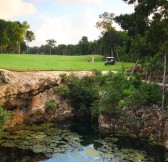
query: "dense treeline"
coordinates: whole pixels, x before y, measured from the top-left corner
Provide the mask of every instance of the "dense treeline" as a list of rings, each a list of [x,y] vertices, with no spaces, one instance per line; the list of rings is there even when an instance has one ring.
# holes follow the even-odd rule
[[[27,50],[25,39],[27,42],[32,40],[33,38],[34,40],[34,34],[33,32],[28,30],[29,28],[29,26],[26,21],[22,23],[18,21],[7,21],[0,19],[0,52],[3,53],[22,53]]]
[[[88,37],[87,36],[83,36],[79,41],[78,44],[72,45],[74,44],[67,44],[69,45],[62,44],[56,45],[52,47],[50,45],[46,44],[39,47],[31,47],[30,49],[30,53],[35,54],[40,54],[65,55],[85,55],[93,53],[96,54],[100,54],[106,56],[111,56],[114,54],[112,53],[111,52],[111,48],[114,43],[115,43],[116,49],[120,51],[121,48],[123,53],[124,46],[126,50],[126,48],[129,48],[125,46],[129,45],[129,39],[126,33],[127,32],[117,31],[113,32],[115,33],[106,33],[105,36],[104,36],[97,40],[92,41],[88,41]],[[126,56],[121,56],[121,58],[128,57]]]
[[[85,55],[93,53],[99,54],[107,56],[114,55],[119,51],[119,53],[121,48],[123,53],[123,49],[127,49],[129,45],[129,37],[127,36],[127,32],[117,31],[115,29],[112,31],[108,31],[101,35],[100,39],[92,41],[88,41],[88,37],[84,35],[78,43],[74,45],[72,44],[67,45],[63,44],[56,45],[56,40],[52,39],[46,40],[46,44],[39,47],[37,46],[33,47],[29,47],[28,43],[34,40],[35,36],[33,32],[28,30],[29,26],[26,21],[22,23],[18,21],[7,21],[0,19],[0,52],[3,53],[25,53],[38,54],[67,55]],[[123,57],[121,54],[121,58],[123,58],[127,56]],[[116,48],[111,48],[114,47]]]

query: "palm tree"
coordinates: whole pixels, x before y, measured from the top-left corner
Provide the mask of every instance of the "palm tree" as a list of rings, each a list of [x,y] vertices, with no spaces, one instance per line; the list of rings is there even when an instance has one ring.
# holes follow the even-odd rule
[[[27,42],[27,53],[29,53],[29,49],[28,42],[30,42],[34,40],[35,40],[35,36],[33,32],[28,30],[27,29],[25,36],[25,38]]]
[[[56,43],[57,42],[53,39],[50,39],[46,40],[47,44],[50,48],[50,54],[51,56],[51,51],[52,47],[54,47]]]

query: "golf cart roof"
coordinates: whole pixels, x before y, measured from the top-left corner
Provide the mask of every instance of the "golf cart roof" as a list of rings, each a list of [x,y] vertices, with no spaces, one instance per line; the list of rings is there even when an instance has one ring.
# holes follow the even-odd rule
[[[115,57],[105,57],[108,59],[113,59]]]

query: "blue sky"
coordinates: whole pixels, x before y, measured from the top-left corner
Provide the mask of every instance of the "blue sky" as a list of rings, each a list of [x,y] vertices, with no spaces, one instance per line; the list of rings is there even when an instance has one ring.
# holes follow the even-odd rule
[[[31,29],[35,34],[36,40],[31,43],[30,42],[30,46],[35,46],[35,45],[39,46],[42,44],[46,44],[46,39],[54,39],[57,41],[57,45],[60,44],[74,44],[78,43],[82,36],[87,36],[89,41],[92,41],[96,39],[100,36],[100,31],[95,26],[97,21],[99,21],[99,15],[106,11],[106,12],[113,13],[116,15],[133,12],[133,7],[128,5],[122,0],[0,0],[0,19],[11,20],[27,21],[30,25]],[[119,28],[115,23],[114,25],[118,30]]]

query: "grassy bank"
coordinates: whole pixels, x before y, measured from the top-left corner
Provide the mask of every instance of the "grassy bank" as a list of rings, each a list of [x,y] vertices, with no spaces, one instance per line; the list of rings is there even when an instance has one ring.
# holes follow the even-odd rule
[[[0,68],[3,68],[17,70],[94,70],[92,69],[101,70],[121,70],[123,65],[124,65],[124,68],[132,67],[133,65],[133,63],[128,63],[118,62],[114,65],[105,66],[104,63],[103,56],[97,55],[95,55],[95,61],[93,64],[91,61],[90,65],[87,61],[88,55],[80,56],[72,56],[52,55],[35,55],[17,54],[0,54]]]

